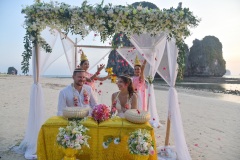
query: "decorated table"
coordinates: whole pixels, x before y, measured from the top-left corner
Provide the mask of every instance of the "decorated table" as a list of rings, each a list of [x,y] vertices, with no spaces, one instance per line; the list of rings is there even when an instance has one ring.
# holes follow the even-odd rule
[[[87,160],[85,159],[98,160],[110,160],[114,159],[115,160],[119,159],[123,160],[127,159],[128,160],[132,160],[141,159],[141,155],[133,155],[129,153],[128,147],[128,143],[127,141],[129,137],[129,133],[130,133],[138,129],[144,129],[149,130],[155,144],[154,130],[148,122],[143,124],[135,124],[130,122],[123,118],[118,118],[110,119],[99,124],[91,118],[89,116],[87,119],[81,122],[81,124],[90,129],[87,134],[91,137],[88,141],[90,148],[84,147],[81,149],[81,153],[77,154],[77,159],[82,159]],[[56,142],[56,138],[59,131],[59,127],[66,127],[68,123],[68,120],[59,116],[55,116],[48,119],[42,126],[39,132],[37,146],[37,152],[38,160],[61,160],[64,156],[61,146],[60,148]],[[118,144],[110,143],[108,148],[103,148],[103,142],[107,141],[110,137],[117,137],[120,135],[122,141]],[[156,144],[154,147],[155,154],[149,156],[148,160],[153,160],[157,159],[156,148]]]

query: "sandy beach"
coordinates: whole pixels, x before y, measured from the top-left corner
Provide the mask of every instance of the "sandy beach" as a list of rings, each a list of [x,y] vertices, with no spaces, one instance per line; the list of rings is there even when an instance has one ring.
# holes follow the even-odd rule
[[[191,156],[193,160],[239,160],[240,158],[240,103],[240,96],[232,95],[226,95],[222,93],[215,93],[181,88],[177,88],[178,92],[180,107],[185,135],[186,140]],[[1,119],[0,128],[0,160],[25,160],[24,156],[12,152],[8,149],[10,148],[18,143],[23,139],[27,123],[30,99],[30,90],[33,83],[32,77],[28,76],[14,76],[0,75],[0,92],[1,96],[0,105],[0,115]],[[59,91],[64,87],[72,82],[72,78],[41,78],[41,83],[43,88],[45,100],[45,119],[55,115],[57,111],[57,103]],[[157,142],[157,146],[163,146],[165,138],[167,114],[167,98],[168,92],[166,87],[158,87],[155,92],[159,117],[160,117],[160,122],[164,125],[159,129],[155,129],[155,134]],[[97,83],[103,94],[98,97],[98,102],[110,105],[111,97],[110,99],[112,93],[118,90],[116,85],[111,83],[108,81],[104,81],[102,86]],[[171,133],[170,145],[174,145],[174,140]]]

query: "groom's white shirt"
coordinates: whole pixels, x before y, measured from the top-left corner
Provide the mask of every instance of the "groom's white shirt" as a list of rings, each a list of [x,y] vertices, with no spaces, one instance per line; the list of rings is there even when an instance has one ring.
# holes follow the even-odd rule
[[[78,106],[83,107],[89,107],[93,108],[97,103],[95,98],[94,97],[92,93],[93,92],[91,87],[87,85],[84,84],[82,87],[80,94],[75,88],[73,89],[72,85],[70,85],[61,90],[59,94],[58,105],[58,110],[57,114],[58,116],[62,116],[63,114],[63,109],[66,107],[73,107],[74,105],[74,96],[77,96],[78,98]],[[84,94],[83,96],[84,89],[88,94],[88,96],[89,104],[85,104],[84,101]]]

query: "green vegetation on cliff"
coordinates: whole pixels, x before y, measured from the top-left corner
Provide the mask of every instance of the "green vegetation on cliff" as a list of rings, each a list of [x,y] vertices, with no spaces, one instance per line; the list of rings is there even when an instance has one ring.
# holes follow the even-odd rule
[[[188,56],[185,74],[188,76],[211,76],[220,77],[224,75],[226,71],[225,63],[226,65],[226,63],[222,55],[222,45],[218,38],[213,36],[207,36],[200,40],[196,39],[193,41],[193,45],[190,49],[190,51]]]

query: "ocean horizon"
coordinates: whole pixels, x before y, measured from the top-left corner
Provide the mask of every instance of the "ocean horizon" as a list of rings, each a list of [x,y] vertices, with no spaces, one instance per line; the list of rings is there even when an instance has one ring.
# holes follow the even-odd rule
[[[51,78],[71,78],[72,75],[42,75],[42,77]],[[225,75],[221,78],[240,78],[240,75]],[[99,76],[106,76],[106,74],[102,75]]]
[[[201,90],[209,90],[214,92],[235,91],[240,91],[240,84],[236,84],[222,83],[207,83],[189,82],[176,82],[176,86],[178,87],[182,87],[187,88]],[[43,77],[50,78],[71,78],[71,75],[43,75]],[[225,75],[221,78],[231,79],[236,78],[236,79],[240,79],[240,75]],[[162,85],[166,84],[165,82],[161,82],[158,84]],[[102,76],[107,76],[105,75],[99,75]]]

